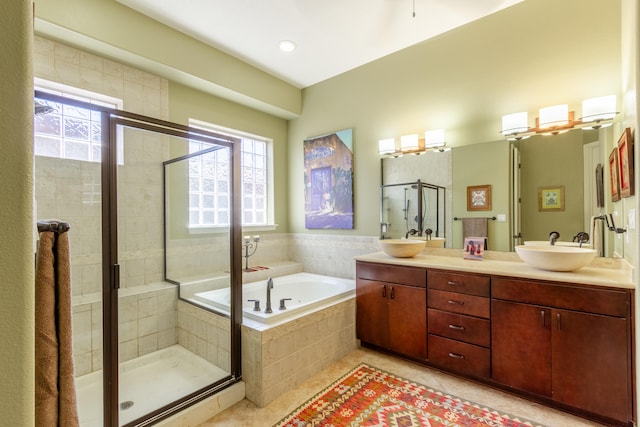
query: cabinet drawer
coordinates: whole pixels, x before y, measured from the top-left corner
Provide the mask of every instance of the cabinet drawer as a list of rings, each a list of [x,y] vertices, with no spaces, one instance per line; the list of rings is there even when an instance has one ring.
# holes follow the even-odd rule
[[[459,314],[445,312],[434,309],[428,309],[428,331],[429,333],[485,347],[489,347],[491,342],[491,329],[489,320],[482,319]]]
[[[630,314],[630,292],[625,290],[602,289],[586,286],[580,286],[561,283],[547,282],[497,277],[492,278],[492,298],[565,309],[627,318]]]
[[[427,275],[427,282],[430,289],[434,289],[488,297],[490,296],[490,277],[486,276],[462,273],[455,273],[446,271],[428,270]]]
[[[380,264],[364,262],[356,262],[356,274],[358,278],[380,281],[385,282],[403,284],[411,286],[426,287],[426,269],[415,267],[394,266],[387,264]]]
[[[486,348],[433,335],[428,335],[428,357],[430,362],[441,367],[477,377],[486,378],[490,378],[490,350]]]
[[[428,293],[427,300],[429,308],[434,308],[439,310],[490,319],[490,299],[488,298],[465,294],[436,290],[428,289]]]

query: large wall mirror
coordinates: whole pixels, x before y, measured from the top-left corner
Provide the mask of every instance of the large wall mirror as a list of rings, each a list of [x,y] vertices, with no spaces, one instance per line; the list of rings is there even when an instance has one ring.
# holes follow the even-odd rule
[[[485,216],[489,218],[488,232],[489,250],[512,251],[515,245],[534,240],[548,240],[550,231],[560,232],[560,241],[571,241],[578,232],[600,235],[602,254],[607,257],[623,254],[622,241],[604,227],[604,222],[595,220],[595,230],[593,218],[613,211],[609,192],[605,191],[604,206],[597,206],[596,168],[599,163],[605,168],[604,179],[605,189],[608,184],[607,157],[614,140],[612,127],[604,129],[586,130],[577,129],[558,135],[537,135],[521,141],[500,140],[457,147],[446,153],[429,152],[422,155],[383,159],[383,184],[390,184],[420,180],[447,187],[446,248],[461,248],[463,240],[461,224],[453,218]],[[492,210],[480,212],[467,210],[466,192],[468,186],[492,185]],[[553,195],[559,200],[552,200]]]

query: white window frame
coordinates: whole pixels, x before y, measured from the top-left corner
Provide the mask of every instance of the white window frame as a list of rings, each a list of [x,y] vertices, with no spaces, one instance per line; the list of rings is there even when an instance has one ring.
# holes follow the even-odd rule
[[[269,138],[215,125],[211,123],[195,119],[189,119],[189,126],[225,135],[243,139],[246,138],[265,142],[266,148],[266,205],[265,209],[266,219],[266,223],[257,225],[242,225],[243,232],[262,231],[271,231],[277,229],[277,224],[274,223],[274,189],[273,154],[273,141]],[[221,232],[226,232],[228,229],[228,225],[192,225],[190,222],[188,226],[190,234],[201,234]],[[244,188],[241,182],[240,187]]]

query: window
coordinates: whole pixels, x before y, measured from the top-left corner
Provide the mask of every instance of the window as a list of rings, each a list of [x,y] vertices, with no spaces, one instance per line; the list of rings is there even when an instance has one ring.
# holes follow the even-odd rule
[[[189,172],[189,206],[190,228],[225,226],[230,223],[230,177],[229,152],[224,149],[190,159]],[[242,222],[244,227],[257,226],[266,226],[273,222],[269,202],[269,155],[271,142],[265,138],[247,135],[236,131],[218,128],[208,123],[192,120],[190,126],[234,137],[241,139],[241,172]],[[197,141],[190,141],[189,151],[193,153],[208,148],[208,144]]]
[[[34,121],[34,149],[35,155],[85,161],[100,162],[102,145],[101,112],[62,103],[47,100],[37,99],[38,103],[45,104],[52,108],[51,113],[36,115]],[[36,90],[54,94],[89,103],[115,109],[121,107],[122,101],[99,94],[75,88],[41,80],[36,80]]]

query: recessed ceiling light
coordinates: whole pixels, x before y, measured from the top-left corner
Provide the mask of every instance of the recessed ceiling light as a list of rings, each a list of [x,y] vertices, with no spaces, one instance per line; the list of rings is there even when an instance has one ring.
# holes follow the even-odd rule
[[[284,52],[291,52],[295,50],[296,48],[296,43],[290,40],[283,40],[279,42],[279,48]]]

